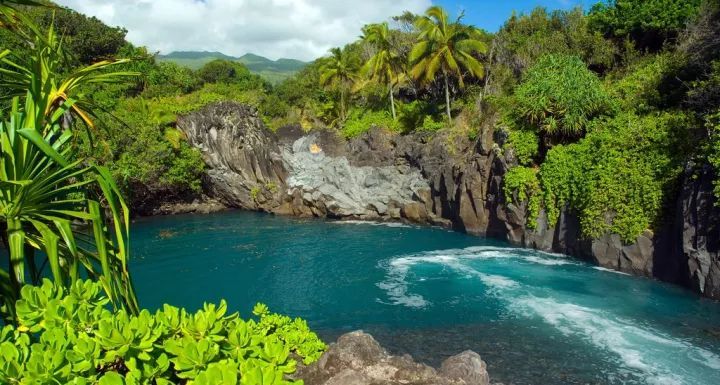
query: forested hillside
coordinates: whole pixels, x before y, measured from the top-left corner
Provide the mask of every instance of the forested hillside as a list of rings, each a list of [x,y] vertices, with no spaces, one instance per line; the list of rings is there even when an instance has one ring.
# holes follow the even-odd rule
[[[125,67],[143,74],[130,86],[104,86],[84,91],[98,108],[99,126],[92,133],[98,146],[79,145],[98,162],[109,165],[139,212],[160,200],[188,199],[201,193],[203,162],[175,127],[177,116],[218,100],[235,100],[257,107],[270,128],[299,124],[304,129],[331,127],[347,138],[359,135],[376,125],[398,133],[447,131],[474,138],[482,127],[494,127],[499,151],[512,153],[519,164],[506,175],[505,191],[508,199],[529,202],[529,216],[536,216],[542,208],[554,222],[561,208],[568,204],[581,218],[583,234],[592,237],[611,231],[629,240],[662,222],[664,210],[675,194],[681,172],[687,164],[720,166],[720,143],[718,139],[720,78],[718,4],[710,0],[646,2],[619,0],[594,6],[591,10],[554,11],[539,8],[528,14],[512,16],[496,34],[481,31],[454,19],[439,7],[423,15],[402,14],[385,23],[365,26],[360,40],[332,50],[290,79],[273,86],[240,64],[216,59],[196,71],[156,60],[147,48],[133,46],[124,40],[125,30],[108,26],[69,10],[33,10],[36,19],[46,28],[52,25],[63,34],[69,53],[68,68],[108,57],[129,57],[135,59]]]

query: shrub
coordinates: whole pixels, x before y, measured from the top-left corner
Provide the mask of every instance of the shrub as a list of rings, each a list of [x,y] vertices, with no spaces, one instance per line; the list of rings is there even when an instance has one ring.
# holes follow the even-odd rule
[[[419,131],[432,132],[440,130],[447,127],[447,124],[445,120],[441,118],[438,119],[432,116],[428,115],[424,117],[424,118],[421,126],[416,129]]]
[[[588,16],[592,27],[610,37],[620,38],[629,37],[636,41],[639,48],[660,49],[667,39],[675,38],[698,12],[702,0],[613,0],[606,2],[599,2],[593,6]]]
[[[404,103],[398,102],[397,106],[398,114],[398,121],[404,132],[411,132],[419,129],[421,130],[426,129],[429,131],[443,127],[433,127],[433,123],[440,121],[443,126],[444,124],[441,119],[435,119],[434,116],[441,115],[437,105],[433,105],[425,101],[419,100],[413,100],[412,102]]]
[[[244,64],[220,59],[216,59],[206,64],[196,72],[199,78],[206,83],[231,83],[236,85],[244,90],[262,88],[266,86],[265,82],[257,75],[252,74],[248,68]]]
[[[589,134],[578,143],[558,146],[550,150],[540,169],[539,177],[543,194],[543,203],[547,210],[550,223],[556,223],[561,208],[567,205],[579,215],[582,231],[587,237],[596,238],[610,232],[620,235],[624,241],[631,242],[644,230],[652,227],[660,218],[665,203],[682,169],[682,156],[689,151],[685,145],[685,129],[690,125],[686,116],[667,113],[643,116],[626,113],[611,119],[594,122]]]
[[[651,56],[648,58],[630,66],[625,76],[611,84],[610,89],[612,93],[619,100],[623,110],[633,110],[641,113],[645,113],[657,109],[665,104],[668,94],[667,90],[662,89],[665,79],[670,76],[674,76],[679,66],[677,61],[672,54],[663,54],[655,56]]]
[[[525,123],[551,135],[578,136],[584,131],[590,120],[611,110],[612,105],[610,97],[606,92],[597,76],[587,69],[582,60],[575,56],[557,55],[546,55],[541,58],[538,63],[529,69],[515,93],[514,115]]]
[[[540,192],[540,184],[537,174],[537,169],[520,166],[509,169],[504,178],[504,187],[505,201],[508,203],[518,203],[527,202],[527,216],[528,220],[527,227],[534,230],[537,226],[537,220],[542,204]]]
[[[399,125],[387,111],[365,111],[356,109],[351,112],[342,130],[342,134],[347,138],[350,138],[358,136],[370,130],[371,128],[376,127],[388,129],[392,131],[399,131]]]
[[[298,359],[307,364],[316,361],[325,349],[324,343],[309,329],[305,321],[271,313],[265,305],[257,304],[253,311],[258,320],[242,320],[237,313],[227,315],[227,304],[222,300],[219,305],[207,304],[194,314],[182,309],[166,305],[154,314],[144,309],[138,316],[128,315],[125,311],[111,312],[105,308],[109,300],[103,296],[100,284],[80,280],[67,291],[45,280],[41,287],[25,286],[17,303],[18,326],[5,326],[0,334],[0,383],[38,383],[118,385],[145,384],[247,385],[254,384],[280,385],[303,383],[286,379],[286,375],[294,373]]]
[[[710,137],[707,145],[708,147],[708,162],[714,167],[716,178],[714,182],[714,193],[717,200],[716,204],[720,205],[720,108],[716,113],[706,117],[706,126],[710,134]]]
[[[525,129],[510,129],[508,132],[508,138],[505,146],[513,149],[519,163],[522,165],[528,166],[532,164],[539,152],[538,137],[534,131]]]

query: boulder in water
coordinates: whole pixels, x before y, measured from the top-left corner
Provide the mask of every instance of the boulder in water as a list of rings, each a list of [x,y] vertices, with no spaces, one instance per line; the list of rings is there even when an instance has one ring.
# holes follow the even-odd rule
[[[299,368],[296,377],[303,379],[306,385],[489,385],[490,381],[485,364],[477,353],[470,351],[463,352],[444,361],[439,371],[431,367],[414,361],[410,355],[396,356],[390,355],[372,336],[361,331],[356,331],[340,336],[316,364]]]

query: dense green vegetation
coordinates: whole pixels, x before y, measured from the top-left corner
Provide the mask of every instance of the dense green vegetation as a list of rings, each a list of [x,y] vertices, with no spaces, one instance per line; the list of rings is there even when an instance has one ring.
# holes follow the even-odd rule
[[[274,85],[250,71],[252,64],[263,60],[250,56],[247,66],[215,53],[187,53],[193,59],[212,57],[195,70],[158,60],[145,49],[120,41],[126,31],[101,25],[98,21],[64,9],[55,13],[56,28],[65,28],[69,40],[102,42],[96,47],[77,47],[67,69],[106,58],[133,57],[135,61],[122,64],[122,70],[143,73],[131,83],[83,87],[82,95],[93,95],[85,102],[102,108],[97,112],[101,128],[77,135],[79,153],[107,166],[130,203],[140,213],[162,199],[189,199],[200,194],[203,168],[199,153],[190,147],[175,126],[178,116],[219,100],[236,100],[256,106],[271,130],[290,125],[336,128],[346,138],[360,135],[375,126],[400,133],[450,131],[475,138],[481,127],[493,126],[501,132],[499,144],[514,166],[527,168],[511,170],[506,179],[506,198],[529,202],[529,223],[544,209],[552,223],[564,207],[579,215],[586,236],[597,236],[606,231],[618,232],[627,242],[645,230],[660,226],[668,204],[673,198],[685,163],[718,165],[718,126],[720,77],[717,1],[647,1],[617,0],[601,2],[590,10],[550,11],[539,8],[527,14],[513,15],[497,33],[490,34],[463,23],[462,17],[453,20],[443,9],[435,6],[422,15],[403,14],[389,22],[364,26],[361,38],[304,67],[297,75]],[[50,11],[34,9],[29,15],[47,29]],[[17,39],[5,38],[9,46],[18,47]]]
[[[227,303],[207,304],[194,313],[167,305],[153,315],[138,305],[128,268],[129,252],[129,210],[109,168],[97,164],[98,144],[119,146],[111,131],[128,138],[126,123],[97,130],[97,123],[110,122],[106,107],[140,117],[139,125],[149,122],[161,130],[164,142],[150,136],[144,140],[157,146],[143,149],[150,159],[139,159],[143,151],[122,154],[116,173],[144,171],[131,168],[143,160],[156,161],[166,142],[171,148],[161,184],[189,183],[188,171],[202,172],[202,161],[184,142],[181,134],[168,123],[178,114],[222,97],[211,97],[216,90],[224,96],[239,90],[262,90],[266,83],[237,63],[211,63],[199,75],[164,65],[155,65],[148,55],[136,61],[109,58],[99,60],[99,50],[86,50],[88,56],[70,57],[52,24],[40,26],[20,7],[42,5],[30,0],[0,1],[0,24],[11,48],[0,51],[0,103],[9,108],[0,124],[0,236],[8,269],[0,269],[0,312],[3,327],[0,333],[0,384],[175,384],[276,385],[304,383],[289,379],[299,361],[309,364],[317,360],[326,347],[302,320],[271,313],[265,305],[257,304],[253,311],[258,320],[241,320],[237,314],[227,314]],[[142,112],[131,108],[147,108],[142,97],[126,97],[147,91],[163,96],[152,101],[159,104]],[[127,80],[141,74],[134,70],[149,70],[149,79],[163,79],[163,83],[138,84]],[[185,95],[181,106],[166,99],[200,86],[203,93]],[[91,29],[73,32],[77,37],[105,33],[91,20]],[[152,87],[175,83],[176,88],[160,92]],[[81,17],[71,13],[69,23]],[[139,52],[127,44],[123,50]]]
[[[643,231],[661,226],[676,192],[686,161],[716,163],[716,122],[713,117],[720,111],[714,80],[718,57],[718,19],[718,2],[699,2],[618,1],[599,4],[586,16],[576,13],[555,12],[551,15],[540,11],[510,21],[497,36],[516,51],[512,57],[498,57],[492,73],[505,89],[491,98],[490,103],[502,116],[501,124],[508,134],[503,150],[511,151],[519,164],[505,176],[505,199],[527,203],[529,226],[537,226],[535,220],[544,208],[551,225],[556,222],[562,209],[566,207],[579,216],[582,231],[586,237],[598,237],[610,232],[620,235],[625,242],[631,242]],[[586,19],[572,22],[576,29],[558,27],[558,20]],[[513,71],[513,59],[524,58],[523,69]],[[609,52],[609,57],[588,56],[589,52]],[[555,47],[540,53],[532,48]],[[572,43],[581,40],[590,45]]]
[[[80,153],[108,166],[133,207],[142,212],[159,200],[192,198],[201,192],[202,164],[198,152],[189,147],[175,125],[178,116],[219,100],[236,100],[256,106],[270,129],[296,124],[306,129],[325,126],[337,129],[345,137],[357,136],[376,126],[400,133],[452,131],[474,138],[481,126],[493,125],[505,134],[501,146],[523,169],[511,170],[506,179],[506,198],[529,202],[529,223],[544,209],[552,223],[565,206],[580,216],[585,236],[597,236],[606,231],[618,232],[627,242],[645,230],[660,226],[686,161],[718,165],[719,57],[717,1],[641,1],[619,0],[602,2],[590,10],[550,11],[539,8],[528,14],[513,15],[497,33],[491,35],[451,18],[443,9],[435,6],[422,15],[406,14],[393,18],[392,22],[366,25],[359,40],[331,50],[329,55],[307,65],[295,76],[274,85],[251,72],[246,66],[221,55],[191,55],[193,59],[213,57],[196,71],[158,60],[145,50],[118,40],[124,30],[102,26],[95,20],[64,10],[55,16],[57,26],[75,25],[66,31],[69,37],[102,42],[98,47],[80,47],[72,63],[87,65],[93,60],[124,56],[136,58],[123,69],[145,74],[131,84],[86,87],[94,105],[101,106],[102,129],[81,136]],[[48,13],[35,10],[32,16],[47,29]]]
[[[88,131],[93,129],[92,104],[79,90],[87,84],[103,85],[117,82],[135,73],[111,71],[127,62],[122,60],[105,60],[67,72],[62,71],[64,52],[59,39],[52,28],[42,31],[11,6],[14,2],[3,2],[0,8],[0,19],[8,32],[29,41],[29,49],[22,54],[8,50],[0,52],[0,101],[11,108],[0,123],[0,230],[0,238],[7,253],[7,270],[0,268],[0,314],[4,322],[13,322],[16,316],[14,304],[25,282],[38,284],[48,268],[53,279],[58,285],[70,285],[83,277],[90,277],[101,282],[113,306],[137,313],[138,307],[127,266],[128,254],[129,212],[121,193],[108,170],[77,155],[74,126],[83,125]]]
[[[325,349],[324,343],[311,331],[303,320],[271,313],[265,305],[257,304],[252,312],[258,319],[242,320],[237,313],[227,314],[227,303],[207,304],[195,313],[167,305],[153,314],[145,310],[134,316],[122,310],[111,312],[106,307],[108,300],[99,284],[88,281],[78,281],[67,290],[46,281],[40,286],[25,286],[17,303],[18,324],[5,326],[0,333],[0,382],[14,384],[88,384],[111,385],[159,384],[234,385],[279,385],[302,384],[302,380],[296,381],[286,380],[286,374],[294,373],[298,361],[309,364],[317,360]]]

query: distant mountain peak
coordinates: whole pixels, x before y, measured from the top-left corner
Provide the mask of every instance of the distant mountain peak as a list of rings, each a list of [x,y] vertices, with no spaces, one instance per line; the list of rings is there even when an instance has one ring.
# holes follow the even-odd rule
[[[175,51],[165,55],[158,55],[158,61],[164,61],[173,62],[179,65],[193,69],[198,69],[209,62],[215,60],[220,59],[240,62],[247,66],[250,71],[258,74],[273,82],[276,82],[288,77],[305,67],[309,63],[294,59],[281,58],[275,61],[259,55],[251,53],[247,53],[240,57],[235,57],[216,51]]]

